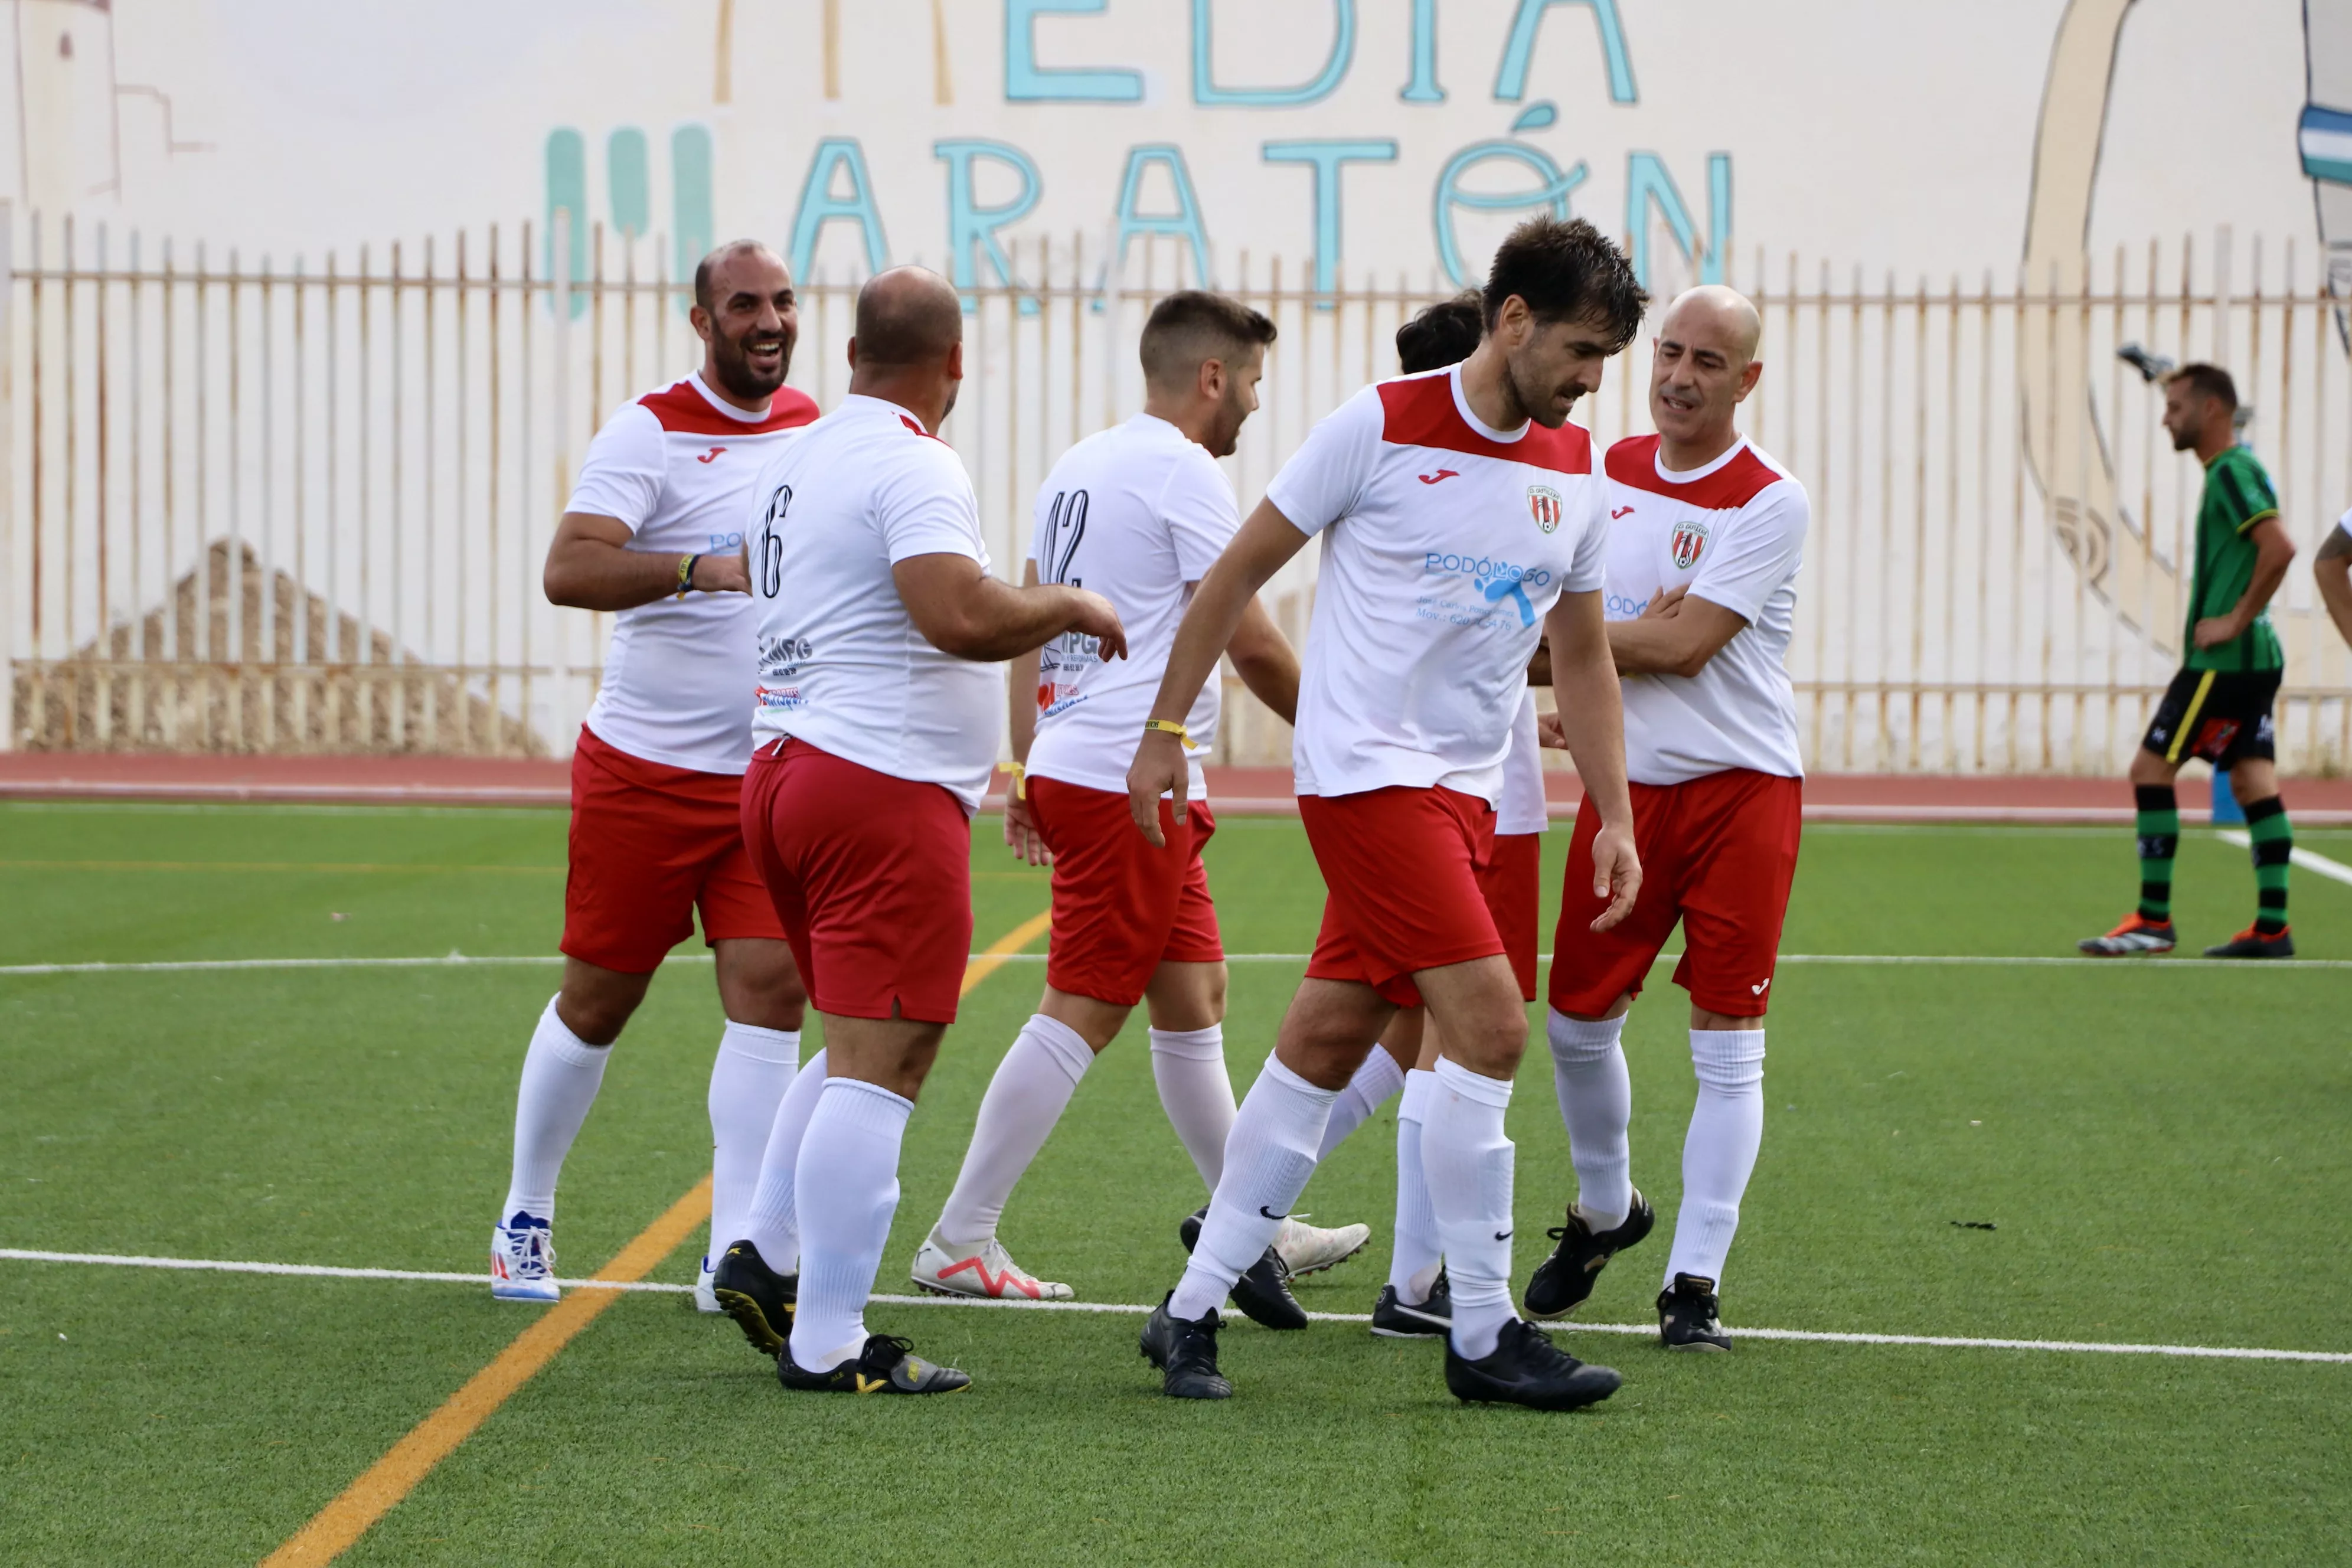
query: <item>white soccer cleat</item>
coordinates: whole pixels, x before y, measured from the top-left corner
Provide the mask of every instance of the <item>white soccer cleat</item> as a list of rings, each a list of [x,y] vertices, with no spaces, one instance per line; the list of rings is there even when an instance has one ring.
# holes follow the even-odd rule
[[[1295,1215],[1286,1217],[1273,1245],[1294,1278],[1327,1270],[1353,1257],[1366,1247],[1370,1234],[1369,1226],[1356,1224],[1328,1229],[1301,1223],[1304,1216]]]
[[[721,1315],[726,1310],[719,1301],[715,1290],[715,1264],[707,1253],[700,1260],[697,1280],[693,1289],[693,1302],[698,1312]]]
[[[912,1281],[921,1291],[938,1295],[1013,1300],[1066,1300],[1074,1299],[1074,1291],[1067,1284],[1038,1280],[1019,1268],[1000,1242],[992,1237],[977,1253],[962,1253],[944,1247],[936,1230],[928,1237],[917,1254],[910,1274]]]
[[[519,1210],[507,1223],[494,1226],[490,1250],[492,1295],[499,1300],[551,1302],[561,1299],[555,1278],[551,1222]]]

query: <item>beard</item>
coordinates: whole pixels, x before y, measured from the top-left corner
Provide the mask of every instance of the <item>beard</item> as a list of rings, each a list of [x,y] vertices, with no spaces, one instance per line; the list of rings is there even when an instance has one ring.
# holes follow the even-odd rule
[[[1555,395],[1549,390],[1537,390],[1523,374],[1517,356],[1507,356],[1504,363],[1505,381],[1523,415],[1548,428],[1558,428],[1573,410],[1581,390],[1572,390],[1569,393],[1567,406],[1557,419],[1547,418],[1539,410],[1549,409]]]
[[[766,398],[778,390],[787,378],[795,341],[792,332],[774,334],[782,345],[777,366],[772,374],[754,370],[749,362],[748,343],[753,333],[747,332],[733,339],[720,339],[713,357],[719,380],[729,393],[746,399]]]

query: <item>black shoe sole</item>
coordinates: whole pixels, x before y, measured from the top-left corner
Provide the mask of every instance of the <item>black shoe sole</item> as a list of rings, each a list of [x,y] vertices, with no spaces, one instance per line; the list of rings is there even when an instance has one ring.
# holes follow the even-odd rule
[[[1720,1343],[1704,1340],[1693,1340],[1678,1343],[1662,1342],[1663,1348],[1675,1352],[1727,1352],[1732,1347],[1727,1342]]]
[[[1523,1397],[1509,1390],[1500,1390],[1466,1392],[1453,1388],[1449,1378],[1449,1391],[1463,1404],[1505,1405],[1546,1411],[1569,1411],[1586,1408],[1607,1400],[1622,1386],[1622,1378],[1613,1378],[1603,1384],[1601,1379],[1592,1379],[1588,1388],[1532,1397]]]
[[[745,1293],[727,1288],[714,1288],[714,1294],[723,1310],[737,1324],[754,1349],[770,1356],[780,1354],[785,1348],[786,1338],[772,1325],[759,1301]]]

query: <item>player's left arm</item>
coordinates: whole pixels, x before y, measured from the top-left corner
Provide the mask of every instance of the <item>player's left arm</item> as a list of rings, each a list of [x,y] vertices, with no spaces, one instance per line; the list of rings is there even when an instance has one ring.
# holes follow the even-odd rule
[[[2200,648],[2211,647],[2232,641],[2244,634],[2280,588],[2296,551],[2274,510],[2241,530],[2256,546],[2257,557],[2248,587],[2230,612],[2200,620],[2195,628],[2195,641]]]
[[[1749,622],[1736,611],[1683,588],[1670,593],[1659,590],[1640,617],[1607,623],[1608,640],[1617,671],[1622,675],[1665,674],[1694,678]]]
[[[2340,522],[2320,545],[2313,563],[2313,574],[2321,597],[2335,626],[2347,643],[2352,643],[2352,536]]]
[[[1703,554],[1696,574],[1685,589],[1655,592],[1641,616],[1609,623],[1610,638],[1621,674],[1695,677],[1740,632],[1754,623],[1767,603],[1797,574],[1809,520],[1809,504],[1801,486],[1784,479],[1752,498]]]
[[[1041,650],[1034,648],[1015,656],[1010,663],[1008,712],[1010,743],[1016,770],[1024,770],[1034,740],[1038,712],[1036,695],[1040,679]],[[1026,798],[1024,772],[1015,771],[1013,785],[1004,805],[1003,838],[1014,856],[1033,866],[1051,866],[1052,857],[1035,826]],[[1038,568],[1034,556],[1025,563],[1023,587],[1034,589],[1039,583]]]
[[[1618,924],[1633,908],[1641,886],[1642,870],[1634,844],[1624,747],[1622,692],[1602,607],[1602,593],[1599,589],[1562,593],[1547,617],[1552,682],[1558,707],[1558,723],[1583,785],[1585,805],[1601,813],[1601,827],[1593,844],[1594,897],[1610,897],[1610,905],[1591,924],[1596,932]]]

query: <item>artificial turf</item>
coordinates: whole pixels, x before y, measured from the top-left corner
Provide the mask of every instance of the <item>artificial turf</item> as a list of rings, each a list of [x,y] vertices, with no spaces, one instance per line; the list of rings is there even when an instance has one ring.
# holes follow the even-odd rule
[[[1138,1318],[877,1305],[868,1321],[974,1373],[972,1392],[943,1402],[788,1397],[732,1330],[668,1296],[631,1296],[604,1314],[350,1552],[351,1563],[922,1562],[1018,1556],[1150,1563],[1571,1561],[1632,1553],[1654,1563],[2345,1561],[2352,1365],[1744,1341],[1729,1357],[1672,1357],[1641,1338],[1570,1331],[1563,1342],[1628,1374],[1607,1405],[1572,1417],[1457,1406],[1443,1391],[1434,1345],[1377,1341],[1353,1323],[1224,1336],[1236,1399],[1205,1408],[1163,1401],[1133,1345]],[[2342,970],[2111,966],[1785,965],[1774,985],[1766,1144],[1724,1287],[1727,1322],[1801,1329],[2352,1351],[2328,1307],[2352,1280],[2343,1213],[2352,1075]],[[513,1077],[552,967],[268,970],[0,976],[0,1247],[475,1271],[504,1178]],[[443,1284],[169,1273],[0,1260],[0,1562],[222,1563],[264,1556],[501,1348],[535,1310]],[[562,814],[24,806],[0,809],[0,963],[547,952],[561,925]],[[1809,832],[1784,952],[1821,955],[2062,955],[2128,907],[2136,881],[2127,831],[1817,828]],[[1181,1267],[1172,1223],[1202,1194],[1155,1103],[1139,1024],[1104,1057],[1007,1212],[1004,1237],[1024,1265],[1101,1302],[1156,1300]],[[707,1166],[704,1080],[720,1022],[707,965],[671,964],[626,1034],[564,1178],[557,1231],[566,1273],[588,1273],[691,1185]],[[1036,998],[1034,963],[1006,965],[971,996],[908,1132],[901,1207],[877,1289],[891,1291],[949,1187],[989,1071]],[[1209,852],[1229,951],[1297,953],[1311,941],[1321,889],[1295,823],[1229,821]],[[1635,1180],[1670,1216],[1691,1087],[1679,995],[1660,973],[1626,1037],[1636,1089]],[[1370,1221],[1371,1250],[1299,1289],[1311,1309],[1363,1312],[1381,1279],[1392,1194],[1392,1114],[1381,1115],[1319,1171],[1303,1203],[1321,1222]],[[1522,1279],[1572,1181],[1539,1047],[1514,1105]],[[2244,852],[2192,831],[2179,868],[2179,921],[2200,944],[2245,924],[2253,899]],[[1237,963],[1227,1041],[1238,1087],[1255,1072],[1298,968]],[[1012,866],[984,820],[975,831],[977,932],[984,943],[1045,907],[1044,875]],[[2297,872],[2294,925],[2305,957],[2352,959],[2352,888]],[[1664,1226],[1605,1273],[1588,1313],[1601,1322],[1645,1321],[1665,1250]],[[655,1278],[691,1279],[691,1245]]]

